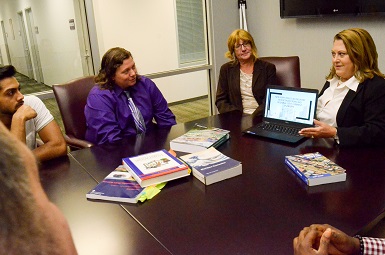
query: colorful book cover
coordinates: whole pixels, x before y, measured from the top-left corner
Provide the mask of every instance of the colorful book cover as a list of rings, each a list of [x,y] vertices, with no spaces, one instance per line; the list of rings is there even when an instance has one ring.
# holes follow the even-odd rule
[[[285,157],[285,162],[302,180],[310,185],[316,185],[334,182],[342,181],[346,180],[346,170],[324,156],[318,152],[310,153],[288,156]]]
[[[230,131],[218,128],[212,127],[207,127],[197,124],[195,124],[193,128],[181,136],[174,139],[170,142],[170,146],[173,150],[189,152],[194,152],[208,148],[212,146],[214,147],[218,146],[224,142],[229,139],[229,135]]]
[[[238,175],[242,173],[242,168],[240,162],[229,157],[223,154],[217,150],[213,147],[202,151],[182,156],[181,155],[181,159],[185,161],[193,170],[193,175],[207,185],[212,183],[232,177]]]
[[[145,180],[172,173],[184,170],[188,170],[187,166],[177,158],[172,155],[167,151],[163,149],[161,150],[136,156],[132,157],[123,158],[123,164],[133,171],[141,180]]]
[[[112,201],[121,202],[137,203],[138,200],[144,190],[126,169],[121,165],[113,171],[100,183],[93,189],[86,194],[86,197],[90,199],[96,199]]]

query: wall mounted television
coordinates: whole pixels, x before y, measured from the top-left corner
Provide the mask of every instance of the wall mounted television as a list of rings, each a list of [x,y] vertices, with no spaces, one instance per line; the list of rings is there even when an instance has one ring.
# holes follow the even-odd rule
[[[385,0],[341,0],[337,1],[333,0],[280,0],[280,14],[281,18],[312,18],[317,17],[340,16],[360,16],[381,15],[385,15]]]

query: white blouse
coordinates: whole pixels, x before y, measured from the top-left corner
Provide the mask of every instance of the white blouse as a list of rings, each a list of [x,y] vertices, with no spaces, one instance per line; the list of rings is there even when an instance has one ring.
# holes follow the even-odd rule
[[[345,82],[341,82],[338,78],[334,78],[328,81],[330,82],[330,86],[325,90],[321,97],[319,97],[317,107],[317,119],[333,127],[337,127],[336,116],[339,109],[343,100],[350,89],[351,90],[356,91],[359,84],[359,82],[354,76]]]
[[[253,74],[247,74],[240,70],[240,88],[242,100],[243,110],[244,113],[251,114],[254,112],[259,105],[255,98],[254,97],[252,91],[252,80]]]

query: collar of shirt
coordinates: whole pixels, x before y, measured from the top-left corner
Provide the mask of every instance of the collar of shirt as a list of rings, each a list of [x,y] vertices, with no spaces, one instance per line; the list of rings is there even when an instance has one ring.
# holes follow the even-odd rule
[[[340,86],[345,86],[351,90],[354,90],[352,91],[356,92],[359,84],[359,82],[354,75],[350,79],[340,84]],[[333,78],[329,80],[328,80],[330,84],[330,88],[331,86],[334,90],[337,87],[338,83],[340,80],[336,77]]]
[[[120,87],[115,85],[113,89],[114,93],[119,97],[123,94],[125,98],[126,96],[123,89]]]

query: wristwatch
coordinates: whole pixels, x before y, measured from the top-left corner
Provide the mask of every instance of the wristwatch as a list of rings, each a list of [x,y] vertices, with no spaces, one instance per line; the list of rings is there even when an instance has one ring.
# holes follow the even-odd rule
[[[335,127],[336,131],[336,133],[333,138],[335,138],[333,139],[338,141],[339,140],[338,135],[338,131],[337,127]]]

